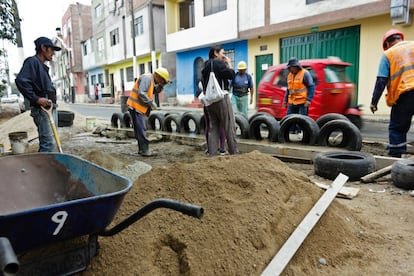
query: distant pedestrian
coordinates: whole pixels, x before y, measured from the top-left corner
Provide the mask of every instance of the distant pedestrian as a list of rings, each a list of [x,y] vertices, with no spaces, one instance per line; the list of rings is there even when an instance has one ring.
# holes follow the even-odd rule
[[[151,110],[157,109],[153,99],[155,90],[163,91],[162,90],[165,84],[169,82],[169,73],[166,68],[160,67],[152,74],[148,73],[142,75],[136,79],[134,86],[127,101],[127,105],[131,116],[135,137],[137,139],[138,147],[138,154],[145,157],[152,156],[149,146],[149,141],[146,135],[146,125],[145,116],[149,116]]]
[[[99,83],[95,84],[94,91],[95,99],[95,103],[98,104],[99,98],[99,84],[97,84]]]
[[[37,127],[39,139],[39,152],[52,152],[55,150],[56,146],[52,129],[50,123],[48,114],[40,107],[48,108],[53,104],[52,114],[54,118],[55,122],[57,122],[56,101],[56,90],[51,80],[49,73],[49,67],[44,63],[52,60],[55,51],[59,51],[62,49],[55,45],[49,38],[43,37],[39,37],[34,41],[36,53],[34,56],[27,58],[24,62],[22,67],[15,80],[16,85],[20,92],[30,103],[31,111],[31,115],[35,124]]]
[[[248,118],[248,106],[249,102],[248,99],[250,94],[250,104],[254,103],[253,102],[254,87],[251,75],[246,72],[247,68],[246,62],[240,61],[238,64],[238,71],[235,76],[234,80],[231,82],[232,90],[232,97],[231,99],[234,112],[239,112],[243,114]]]
[[[381,58],[375,86],[372,97],[370,108],[373,114],[377,111],[377,104],[386,86],[388,94],[385,95],[386,103],[391,109],[389,124],[389,136],[388,155],[399,158],[407,151],[407,132],[409,131],[414,113],[414,41],[404,41],[404,34],[398,30],[392,29],[383,34],[383,47],[384,53]]]
[[[228,94],[223,99],[205,107],[208,115],[209,121],[208,139],[207,142],[209,156],[214,156],[218,153],[221,128],[224,129],[229,154],[237,154],[238,152],[236,137],[236,131],[235,120],[230,98]],[[209,55],[209,60],[206,61],[202,71],[203,83],[203,89],[205,92],[209,78],[210,73],[213,69],[218,82],[223,90],[229,90],[229,83],[234,77],[235,73],[232,67],[230,59],[224,55],[224,49],[220,46],[215,46],[210,48]]]

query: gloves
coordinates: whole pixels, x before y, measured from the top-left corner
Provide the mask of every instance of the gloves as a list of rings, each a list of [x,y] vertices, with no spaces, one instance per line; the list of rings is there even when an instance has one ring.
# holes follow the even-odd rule
[[[151,110],[156,110],[158,107],[157,108],[156,104],[153,103],[155,102],[151,102],[150,107]]]
[[[374,114],[378,109],[376,105],[372,104],[371,103],[370,108],[371,112]]]

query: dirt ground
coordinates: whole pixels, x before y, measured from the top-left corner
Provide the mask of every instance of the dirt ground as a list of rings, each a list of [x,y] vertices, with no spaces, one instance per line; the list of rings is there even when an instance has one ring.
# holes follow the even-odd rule
[[[270,155],[254,151],[232,156],[205,157],[204,147],[187,145],[172,141],[164,141],[153,135],[151,147],[156,156],[146,158],[138,156],[136,142],[120,133],[111,134],[111,138],[103,137],[86,130],[85,117],[75,113],[74,127],[59,128],[63,151],[79,156],[127,177],[133,181],[133,188],[127,194],[111,226],[117,223],[152,200],[159,198],[169,198],[198,205],[204,208],[204,218],[198,219],[165,209],[156,210],[113,237],[99,237],[99,255],[93,258],[89,267],[82,275],[259,275],[324,192],[311,181],[327,183],[333,182],[314,175],[313,165],[292,163],[285,163]],[[283,275],[414,275],[414,241],[412,207],[414,199],[408,192],[394,187],[388,175],[369,185],[358,182],[347,182],[346,186],[360,189],[358,195],[352,199],[336,198],[330,206],[284,270]],[[7,145],[7,132],[27,130],[30,138],[36,137],[31,117],[25,113],[4,121],[0,126],[0,143]],[[385,154],[385,148],[379,143],[364,144],[362,151],[380,155]],[[36,139],[30,145],[29,152],[37,151]],[[104,129],[110,122],[98,121],[98,126]]]

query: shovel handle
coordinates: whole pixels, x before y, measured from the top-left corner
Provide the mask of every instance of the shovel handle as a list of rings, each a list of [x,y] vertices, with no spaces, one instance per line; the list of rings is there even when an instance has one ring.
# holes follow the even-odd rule
[[[46,112],[48,116],[50,125],[52,129],[55,140],[59,151],[61,154],[63,151],[61,145],[61,143],[58,134],[52,114],[53,106],[53,104],[51,104],[49,108],[44,108],[46,107],[41,106],[42,110]]]

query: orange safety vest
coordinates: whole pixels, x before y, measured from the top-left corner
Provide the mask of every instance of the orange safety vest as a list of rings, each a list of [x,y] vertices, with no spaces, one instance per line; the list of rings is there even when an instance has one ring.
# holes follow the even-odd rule
[[[305,69],[301,69],[295,76],[291,73],[289,73],[287,80],[288,88],[289,92],[288,99],[288,103],[293,105],[304,104],[306,101],[307,96],[308,92],[307,88],[303,82],[304,75],[306,71]]]
[[[408,91],[414,90],[414,41],[403,41],[398,43],[386,51],[384,53],[388,60],[390,64],[390,76],[389,83],[387,87],[387,93],[385,96],[387,105],[392,106],[396,103],[400,95]]]
[[[130,107],[143,114],[147,114],[149,108],[147,104],[140,99],[138,92],[139,88],[140,78],[138,78],[135,83],[133,88],[127,101],[127,105]],[[150,86],[148,87],[147,94],[148,97],[151,98],[153,97],[154,87],[154,83],[153,78],[151,74],[146,74],[147,77],[148,75],[151,79]]]

